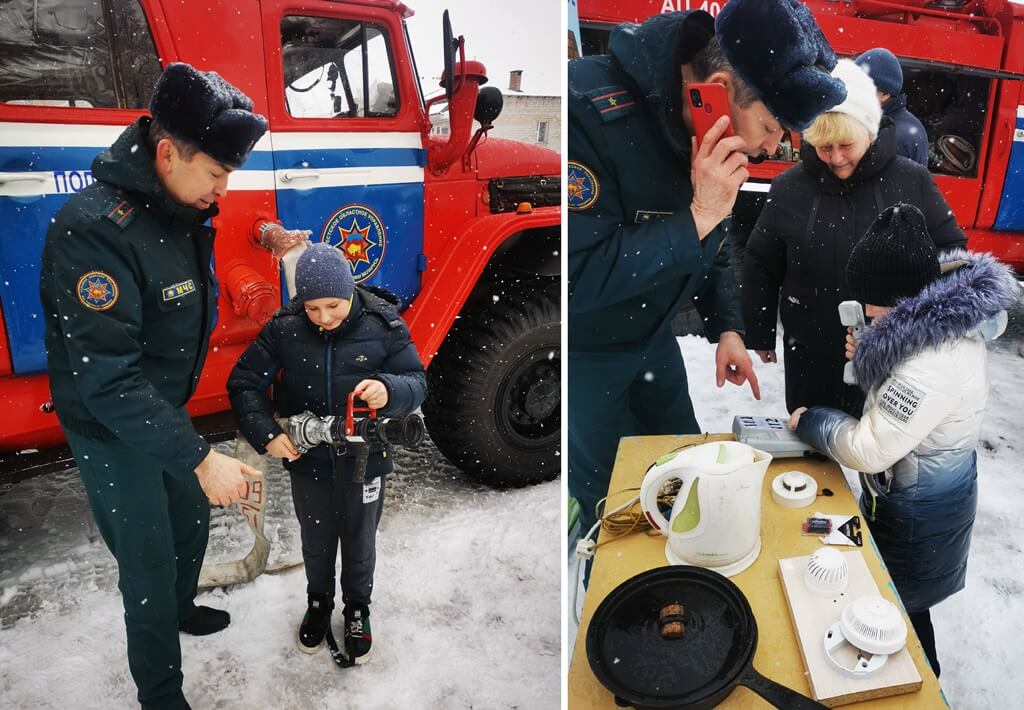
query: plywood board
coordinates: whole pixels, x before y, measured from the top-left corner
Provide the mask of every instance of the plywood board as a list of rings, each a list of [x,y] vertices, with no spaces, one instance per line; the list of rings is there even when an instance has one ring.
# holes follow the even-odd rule
[[[845,674],[834,667],[826,656],[824,649],[824,637],[828,628],[838,620],[842,610],[849,602],[860,597],[879,594],[878,588],[860,550],[843,552],[849,571],[849,583],[845,592],[835,598],[818,596],[807,589],[803,574],[810,556],[779,559],[780,576],[808,676],[812,697],[831,708],[871,699],[916,692],[922,687],[922,680],[906,647],[889,657],[884,666],[877,672],[864,678],[855,678]],[[836,654],[844,664],[853,665],[856,652],[848,646],[844,646],[849,658]]]

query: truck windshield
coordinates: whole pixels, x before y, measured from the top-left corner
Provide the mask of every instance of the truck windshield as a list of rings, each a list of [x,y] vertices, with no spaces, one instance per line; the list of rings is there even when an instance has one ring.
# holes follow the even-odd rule
[[[399,97],[396,89],[391,51],[386,31],[380,26],[357,21],[307,16],[285,16],[281,22],[282,58],[285,81],[285,99],[290,115],[301,118],[356,118],[395,116],[398,111]]]

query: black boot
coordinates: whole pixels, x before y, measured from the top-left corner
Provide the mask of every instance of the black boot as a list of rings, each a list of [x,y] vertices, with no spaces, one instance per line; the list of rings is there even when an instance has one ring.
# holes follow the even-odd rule
[[[329,626],[331,614],[333,607],[333,600],[323,594],[308,594],[308,607],[298,632],[298,648],[304,652],[311,654],[318,652],[323,646],[325,634]]]
[[[203,636],[215,633],[227,627],[230,622],[230,614],[225,611],[203,606],[198,606],[193,614],[184,620],[179,622],[179,630],[190,635]]]
[[[349,658],[357,665],[365,663],[369,660],[372,643],[372,636],[368,609],[366,605],[357,603],[345,605],[344,614],[345,622],[344,637],[345,651]]]

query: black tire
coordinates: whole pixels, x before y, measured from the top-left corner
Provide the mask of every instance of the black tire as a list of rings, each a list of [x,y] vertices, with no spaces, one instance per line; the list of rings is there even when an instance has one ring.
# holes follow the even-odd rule
[[[557,279],[537,277],[488,282],[478,287],[428,369],[428,396],[423,408],[427,428],[434,443],[447,459],[474,478],[491,485],[519,487],[553,479],[560,471],[560,317]]]

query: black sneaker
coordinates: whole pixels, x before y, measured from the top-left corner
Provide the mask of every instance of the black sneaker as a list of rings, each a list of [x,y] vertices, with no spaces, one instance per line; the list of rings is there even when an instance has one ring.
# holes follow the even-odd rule
[[[346,653],[351,661],[357,665],[365,663],[369,660],[372,642],[372,636],[368,608],[361,604],[350,604],[345,607],[344,612],[345,623],[344,634],[344,644]]]
[[[179,624],[179,630],[190,635],[203,636],[215,633],[227,627],[230,622],[230,614],[225,611],[203,606],[198,606],[193,614]]]
[[[308,607],[298,631],[298,648],[305,653],[313,654],[318,652],[323,647],[325,634],[329,626],[331,614],[333,607],[333,600],[322,594],[308,594]]]

